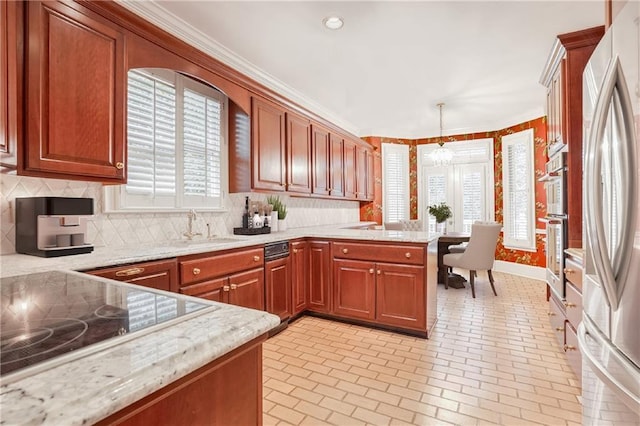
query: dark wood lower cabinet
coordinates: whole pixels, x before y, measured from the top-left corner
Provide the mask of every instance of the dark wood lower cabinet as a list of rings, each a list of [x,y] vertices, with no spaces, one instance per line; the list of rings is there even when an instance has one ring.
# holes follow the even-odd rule
[[[331,307],[330,302],[330,288],[331,260],[330,243],[327,241],[309,241],[309,302],[308,309],[313,312],[328,313]]]
[[[229,291],[228,278],[220,278],[207,281],[180,288],[180,293],[218,302],[228,303],[228,293]]]
[[[333,314],[356,318],[371,320],[376,317],[375,304],[375,263],[369,262],[335,259],[334,261],[333,294]]]
[[[382,323],[394,326],[405,327],[421,330],[426,328],[426,304],[424,266],[386,264],[377,264],[376,279],[376,321]]]
[[[291,262],[289,257],[285,257],[277,260],[269,261],[265,263],[265,282],[266,304],[266,311],[279,316],[281,320],[285,320],[291,317],[292,313],[291,302]]]
[[[292,315],[295,316],[306,310],[308,306],[308,296],[309,292],[307,287],[309,279],[309,247],[307,241],[296,241],[291,243],[291,265],[292,269],[291,288],[291,295]]]
[[[144,426],[155,425],[187,426],[200,425],[220,426],[235,425],[262,425],[262,343],[266,338],[266,334],[244,345],[221,358],[210,363],[155,392],[97,423],[98,426],[111,425]]]
[[[260,268],[249,271],[235,274],[229,277],[229,289],[228,303],[249,308],[260,310],[265,310],[264,295],[264,268]]]

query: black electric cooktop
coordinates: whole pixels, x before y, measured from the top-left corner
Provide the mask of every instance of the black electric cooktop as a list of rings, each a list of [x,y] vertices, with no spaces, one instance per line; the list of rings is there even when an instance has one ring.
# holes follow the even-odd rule
[[[55,271],[4,278],[0,279],[1,300],[0,323],[0,375],[3,379],[36,365],[50,364],[57,365],[54,360],[66,361],[90,353],[91,346],[106,341],[120,339],[124,341],[130,334],[143,331],[210,306],[139,287],[133,287],[116,283],[106,283],[88,275]]]

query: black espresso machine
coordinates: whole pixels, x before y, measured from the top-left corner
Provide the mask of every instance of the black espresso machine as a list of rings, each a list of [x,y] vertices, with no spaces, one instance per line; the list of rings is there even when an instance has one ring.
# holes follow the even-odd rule
[[[86,242],[87,232],[87,216],[92,216],[94,212],[94,202],[91,198],[51,197],[26,197],[15,199],[16,211],[16,252],[43,257],[55,257],[93,252],[94,246]]]

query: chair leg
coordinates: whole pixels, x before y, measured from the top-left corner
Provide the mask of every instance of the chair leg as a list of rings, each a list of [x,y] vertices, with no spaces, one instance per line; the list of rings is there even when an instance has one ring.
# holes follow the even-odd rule
[[[492,272],[490,269],[487,271],[490,283],[495,296],[497,296],[497,293],[495,289],[493,275],[492,276]]]
[[[475,295],[474,279],[475,271],[471,270],[469,275],[470,277],[470,284],[473,298],[477,297]]]
[[[445,268],[445,272],[444,283],[445,289],[448,289],[448,281],[449,273],[448,268]]]

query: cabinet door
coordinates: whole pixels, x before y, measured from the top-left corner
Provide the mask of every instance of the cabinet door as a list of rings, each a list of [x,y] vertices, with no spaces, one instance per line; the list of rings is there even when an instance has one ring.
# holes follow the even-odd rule
[[[334,296],[333,309],[333,313],[346,317],[362,319],[375,319],[375,263],[370,262],[336,259],[333,263],[334,274],[333,281]]]
[[[299,241],[291,243],[292,284],[292,308],[294,316],[307,309],[308,303],[308,297],[307,284],[309,276],[309,250],[307,241]]]
[[[265,281],[266,303],[266,310],[269,312],[279,316],[281,320],[286,320],[292,315],[291,300],[291,266],[290,257],[269,261],[265,263]]]
[[[424,267],[420,266],[377,263],[376,268],[376,320],[381,323],[415,329],[424,330],[426,326],[426,307],[425,289],[426,285]]]
[[[344,189],[346,198],[356,198],[356,143],[345,139],[344,146]]]
[[[330,247],[330,243],[325,241],[311,241],[309,244],[309,273],[308,277],[309,281],[309,310],[317,312],[329,313],[330,308],[330,302],[329,298],[330,292],[331,258]]]
[[[344,166],[344,143],[342,137],[332,134],[330,136],[330,195],[340,197],[344,197],[344,178],[343,174]]]
[[[299,193],[311,193],[311,152],[310,129],[310,121],[297,115],[291,113],[287,113],[287,171],[287,191]]]
[[[177,263],[175,259],[167,260],[152,262],[148,262],[111,268],[89,271],[86,273],[102,277],[167,291],[178,292],[178,282]]]
[[[374,158],[374,154],[372,149],[366,149],[366,194],[365,198],[371,201],[374,199],[375,193],[375,181]]]
[[[203,298],[209,300],[225,303],[229,302],[228,298],[230,290],[228,282],[228,278],[224,277],[195,284],[194,284],[180,288],[180,293],[192,296]]]
[[[23,74],[22,63],[22,28],[23,18],[21,2],[9,1],[2,1],[0,5],[0,167],[7,167],[14,169],[17,165],[17,148],[19,140],[18,136],[21,131],[19,124],[21,119],[22,101],[21,83]]]
[[[125,48],[124,36],[120,28],[86,10],[76,3],[40,2],[27,2],[28,16],[26,70],[26,147],[25,174],[87,180],[94,180],[125,183],[124,149],[125,139],[125,107],[126,73],[124,60]]]
[[[272,103],[259,98],[252,97],[252,115],[251,120],[252,126],[252,150],[253,160],[252,181],[254,189],[258,189],[282,191],[285,189],[285,115],[284,110]]]
[[[329,133],[327,130],[315,125],[312,125],[312,193],[319,195],[329,195],[329,142]]]
[[[264,268],[260,268],[232,275],[229,278],[230,291],[229,292],[229,303],[236,305],[259,310],[264,310]]]
[[[359,199],[366,199],[366,190],[367,178],[366,174],[367,158],[367,149],[361,146],[356,146],[356,165],[355,169],[356,177],[356,197]]]

